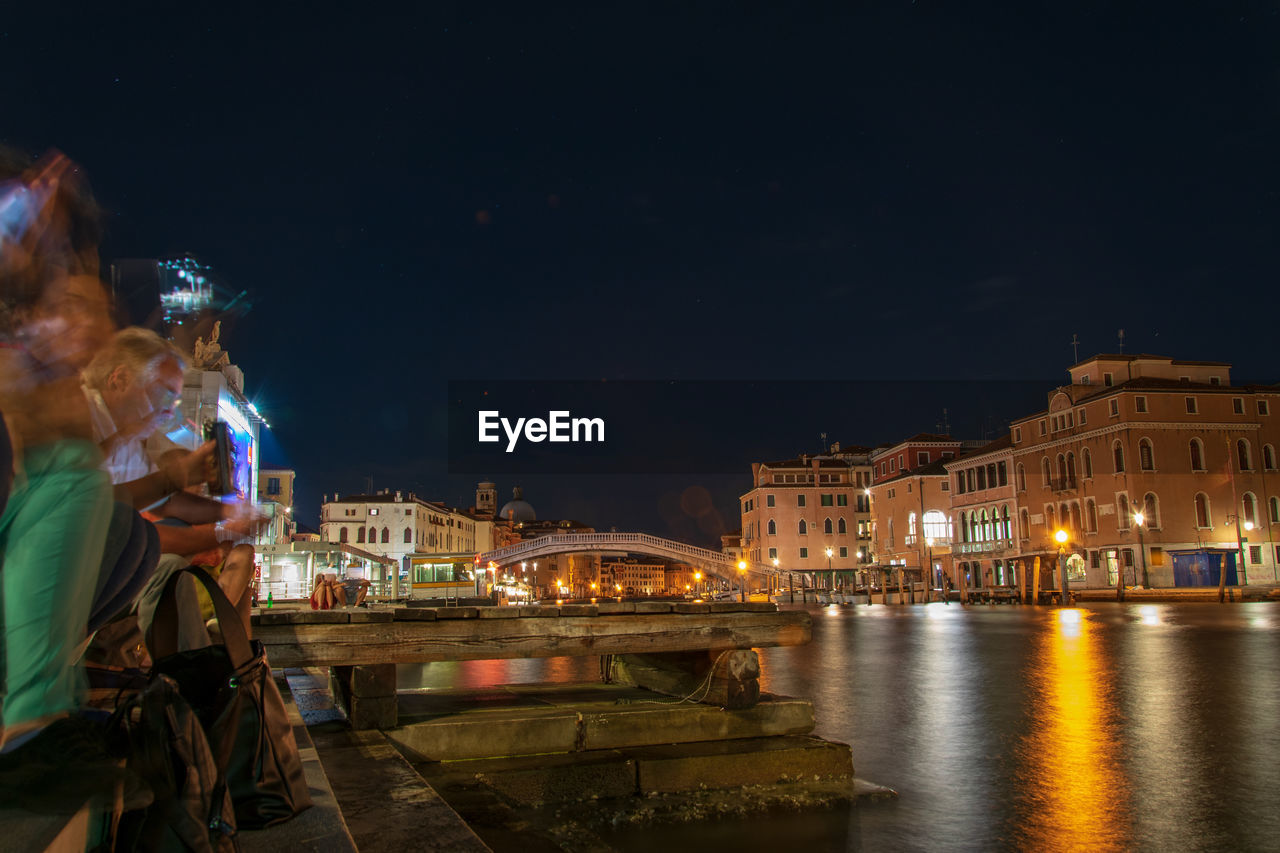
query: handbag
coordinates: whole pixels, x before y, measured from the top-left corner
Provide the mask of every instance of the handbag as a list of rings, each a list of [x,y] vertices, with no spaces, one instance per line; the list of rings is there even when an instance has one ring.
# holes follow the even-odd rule
[[[249,639],[239,614],[209,573],[193,566],[174,573],[165,584],[148,637],[155,672],[172,677],[202,723],[214,756],[226,779],[239,829],[258,829],[286,821],[312,805],[297,745],[283,700],[271,674],[262,642]],[[177,580],[189,574],[206,589],[214,605],[224,644],[186,651],[177,651],[179,615],[176,598]],[[187,618],[199,618],[198,614],[187,614]]]

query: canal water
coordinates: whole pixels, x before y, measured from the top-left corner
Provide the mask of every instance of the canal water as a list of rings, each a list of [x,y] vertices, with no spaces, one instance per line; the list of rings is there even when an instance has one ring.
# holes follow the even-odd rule
[[[972,850],[1280,850],[1280,604],[1093,604],[1078,609],[935,605],[809,608],[815,622],[812,645],[761,651],[762,687],[767,691],[814,701],[818,735],[852,745],[856,776],[898,790],[900,797],[828,812],[772,816],[753,821],[649,829],[608,838],[618,850]],[[403,688],[549,680],[590,680],[597,672],[594,658],[434,665],[401,676]]]

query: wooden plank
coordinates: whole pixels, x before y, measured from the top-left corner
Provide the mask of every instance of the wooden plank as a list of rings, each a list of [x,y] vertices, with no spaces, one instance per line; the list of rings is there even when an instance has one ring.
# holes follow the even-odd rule
[[[479,607],[445,607],[436,609],[436,616],[437,620],[461,620],[474,619],[478,618]]]
[[[382,663],[415,663],[456,660],[501,659],[736,649],[807,644],[811,639],[812,619],[804,610],[766,613],[745,612],[691,616],[676,614],[629,614],[549,619],[482,619],[330,625],[261,625],[256,633],[267,647],[269,661],[274,668]]]
[[[415,608],[396,608],[394,612],[394,617],[395,621],[436,621],[436,612],[434,608]]]

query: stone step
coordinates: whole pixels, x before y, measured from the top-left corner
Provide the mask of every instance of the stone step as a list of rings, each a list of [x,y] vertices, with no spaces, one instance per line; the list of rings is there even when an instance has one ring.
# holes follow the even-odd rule
[[[782,736],[590,751],[568,754],[497,758],[476,760],[414,763],[417,770],[434,785],[447,793],[476,781],[518,805],[535,807],[580,801],[717,789],[730,789],[750,785],[779,785],[842,782],[852,784],[853,770],[850,746],[810,736]]]
[[[808,734],[815,727],[811,702],[766,694],[756,706],[739,711],[704,705],[657,699],[648,691],[613,684],[511,686],[478,690],[450,690],[399,694],[400,727],[386,731],[386,736],[415,760],[448,761],[556,753],[571,753],[655,745]]]

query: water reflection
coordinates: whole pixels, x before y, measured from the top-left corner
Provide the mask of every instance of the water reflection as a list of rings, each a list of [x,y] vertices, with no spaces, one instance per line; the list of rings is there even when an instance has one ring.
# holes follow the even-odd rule
[[[1094,624],[1087,610],[1065,609],[1051,612],[1050,628],[1033,637],[1029,675],[1029,709],[1031,728],[1017,749],[1020,766],[1015,783],[1022,819],[1013,834],[1025,845],[1058,850],[1078,849],[1113,850],[1127,847],[1130,807],[1129,794],[1120,765],[1119,717],[1115,702],[1114,671],[1099,647]]]

